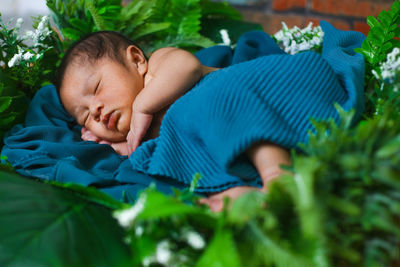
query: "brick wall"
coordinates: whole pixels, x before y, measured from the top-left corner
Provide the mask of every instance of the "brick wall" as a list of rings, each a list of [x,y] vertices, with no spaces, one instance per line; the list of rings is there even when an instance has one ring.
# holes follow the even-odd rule
[[[266,32],[272,34],[281,29],[281,21],[285,21],[289,27],[297,26],[302,27],[306,27],[310,21],[319,26],[319,20],[325,20],[331,23],[336,27],[345,30],[356,30],[367,34],[370,28],[366,23],[366,16],[372,15],[377,16],[382,9],[388,10],[395,0],[227,0],[234,6],[241,11],[245,20],[261,24]]]

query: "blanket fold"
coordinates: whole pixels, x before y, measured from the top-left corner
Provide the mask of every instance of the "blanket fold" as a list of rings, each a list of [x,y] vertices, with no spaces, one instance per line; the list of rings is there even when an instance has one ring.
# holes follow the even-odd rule
[[[262,38],[263,50],[257,50],[256,59],[239,63],[232,60],[233,65],[210,73],[193,88],[172,105],[165,116],[161,127],[159,137],[140,146],[130,158],[134,169],[148,174],[172,177],[188,185],[193,173],[200,172],[204,178],[199,181],[198,191],[207,192],[217,187],[246,185],[261,186],[262,182],[255,169],[243,153],[254,143],[260,141],[272,142],[286,148],[296,148],[298,144],[307,142],[308,131],[313,129],[309,118],[320,120],[332,118],[338,122],[339,115],[333,104],[338,103],[347,110],[355,108],[357,120],[363,111],[363,88],[364,66],[363,57],[352,50],[356,47],[360,47],[364,37],[361,33],[339,31],[324,21],[321,25],[325,35],[322,55],[310,51],[292,55],[284,54],[269,37]]]
[[[252,143],[262,140],[276,143],[287,148],[295,148],[299,142],[307,142],[307,131],[313,129],[308,118],[340,120],[332,103],[337,102],[346,109],[355,109],[359,119],[364,107],[363,96],[364,62],[361,55],[354,53],[353,48],[360,47],[364,37],[361,33],[337,30],[327,23],[321,22],[325,34],[322,55],[311,52],[305,52],[294,56],[288,55],[264,32],[251,32],[241,36],[234,51],[228,46],[217,46],[201,50],[196,55],[204,65],[224,68],[207,75],[191,90],[171,105],[163,120],[159,136],[142,144],[130,158],[117,155],[110,146],[80,140],[80,128],[64,110],[53,85],[40,89],[32,101],[24,124],[15,126],[5,138],[2,153],[20,174],[42,179],[77,183],[88,186],[95,186],[118,199],[128,192],[134,199],[137,192],[153,183],[163,192],[172,193],[171,186],[181,188],[190,184],[193,174],[200,172],[202,177],[196,190],[200,193],[218,192],[233,186],[247,185],[262,186],[260,177],[243,153]]]

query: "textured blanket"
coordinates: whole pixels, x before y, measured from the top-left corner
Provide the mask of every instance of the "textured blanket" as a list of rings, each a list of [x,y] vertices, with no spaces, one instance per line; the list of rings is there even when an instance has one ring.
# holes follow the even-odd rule
[[[245,156],[244,151],[255,142],[263,140],[274,143],[286,148],[296,148],[297,144],[307,142],[308,131],[312,129],[310,117],[318,120],[332,118],[338,122],[339,116],[333,104],[337,103],[347,110],[355,108],[357,119],[364,109],[363,94],[364,60],[362,56],[354,52],[354,48],[360,46],[364,38],[362,34],[355,32],[345,32],[337,30],[327,23],[322,23],[322,28],[325,33],[322,56],[313,52],[305,52],[293,56],[281,53],[272,40],[267,46],[266,55],[210,73],[204,78],[189,92],[175,102],[165,115],[158,138],[152,140],[140,146],[130,158],[133,168],[146,174],[172,177],[188,185],[193,173],[200,172],[204,178],[200,180],[198,190],[207,190],[228,185],[240,185],[245,181],[254,186],[260,185],[260,179],[256,170]]]
[[[210,73],[191,90],[172,105],[163,119],[159,137],[143,143],[129,159],[116,154],[110,146],[80,140],[80,129],[62,107],[53,86],[44,87],[36,95],[31,103],[25,124],[15,126],[6,136],[2,152],[19,173],[28,176],[63,182],[73,182],[89,186],[95,186],[120,200],[126,191],[135,198],[137,191],[154,182],[160,191],[171,193],[171,186],[181,188],[187,186],[196,172],[202,173],[197,192],[217,192],[233,186],[246,185],[261,186],[261,180],[242,152],[254,142],[265,139],[287,148],[295,148],[299,142],[307,142],[307,131],[313,128],[308,118],[325,119],[329,118],[340,119],[333,105],[337,101],[345,110],[354,109],[358,119],[364,108],[363,98],[364,62],[361,55],[354,53],[353,48],[361,46],[364,37],[361,33],[336,30],[329,23],[320,23],[325,33],[322,56],[311,51],[292,56],[283,52],[268,35],[262,32],[250,32],[240,38],[235,50],[225,46],[217,46],[202,50],[195,55],[206,65],[226,68]]]

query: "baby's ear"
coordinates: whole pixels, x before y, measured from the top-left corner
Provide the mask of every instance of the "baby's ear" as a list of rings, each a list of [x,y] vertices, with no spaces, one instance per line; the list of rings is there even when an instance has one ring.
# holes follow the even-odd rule
[[[126,48],[126,57],[129,65],[130,64],[134,64],[137,69],[139,73],[139,74],[144,75],[147,71],[147,61],[142,51],[137,46],[131,45]]]

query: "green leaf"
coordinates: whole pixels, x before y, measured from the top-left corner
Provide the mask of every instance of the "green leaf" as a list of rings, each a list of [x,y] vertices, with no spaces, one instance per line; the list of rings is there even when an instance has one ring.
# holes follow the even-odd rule
[[[89,33],[90,31],[90,25],[86,22],[78,18],[71,18],[69,21],[70,24],[77,29],[78,29],[78,33],[80,30],[80,32]]]
[[[167,29],[170,27],[170,23],[166,22],[162,23],[150,23],[146,24],[141,27],[139,27],[139,29],[132,34],[132,39],[137,39],[150,34]]]
[[[4,97],[0,97],[0,113],[5,111],[10,105],[12,101],[12,97],[8,96],[2,96]]]
[[[93,187],[87,187],[72,183],[62,183],[54,181],[44,181],[45,183],[72,191],[76,194],[83,198],[91,202],[99,204],[113,210],[127,207],[130,205],[118,201]]]
[[[7,114],[1,114],[0,119],[0,127],[10,127],[10,123],[12,123],[16,118],[18,114],[15,112],[11,112]]]
[[[202,17],[206,19],[211,17],[220,19],[241,20],[242,16],[240,12],[226,2],[212,2],[209,0],[201,0],[202,13]]]
[[[376,153],[376,157],[381,158],[389,158],[393,156],[400,151],[400,136],[397,136],[397,137],[390,141],[379,149]]]
[[[393,48],[393,44],[389,42],[388,42],[384,44],[382,48],[383,51],[388,51],[392,49]]]
[[[248,223],[248,236],[254,243],[255,254],[262,259],[264,263],[262,266],[279,266],[277,267],[296,266],[308,267],[317,266],[327,266],[327,263],[315,264],[312,262],[316,261],[321,261],[317,255],[313,255],[309,258],[299,255],[297,255],[285,246],[285,241],[280,242],[275,240],[266,234],[262,232],[260,228],[253,222]],[[314,244],[314,247],[319,248],[321,247]],[[300,236],[296,239],[299,240]]]
[[[262,213],[263,209],[265,209],[265,200],[266,194],[256,191],[254,191],[243,195],[234,201],[230,210],[228,213],[228,220],[234,224],[243,225],[257,215]]]
[[[203,214],[204,212],[200,207],[186,204],[171,196],[167,196],[159,192],[152,188],[149,188],[142,193],[146,199],[143,211],[138,215],[138,219],[143,219],[160,218],[167,217],[172,215],[189,214],[197,214],[195,213]]]
[[[390,15],[390,13],[389,13],[384,10],[383,10],[379,13],[378,17],[379,21],[385,26],[389,26],[390,25],[392,21],[392,17]]]
[[[231,230],[225,229],[221,229],[216,232],[213,238],[201,257],[198,261],[196,265],[198,267],[218,267],[225,266],[234,267],[238,267],[242,266],[235,244]]]
[[[86,0],[85,3],[85,7],[92,17],[97,31],[106,30],[106,26],[104,21],[102,17],[99,14],[97,9],[95,5],[95,1],[93,0]]]
[[[67,38],[70,40],[76,41],[80,39],[82,35],[83,34],[79,31],[75,29],[71,28],[63,28],[62,30],[62,34]]]
[[[372,16],[367,16],[367,23],[371,28],[371,29],[376,27],[377,28],[381,28],[379,21],[374,17]]]
[[[0,172],[0,265],[5,266],[99,266],[130,266],[130,255],[127,247],[123,242],[124,231],[120,228],[117,222],[111,215],[111,210],[101,205],[92,202],[68,190],[56,187],[13,174],[5,172]]]

